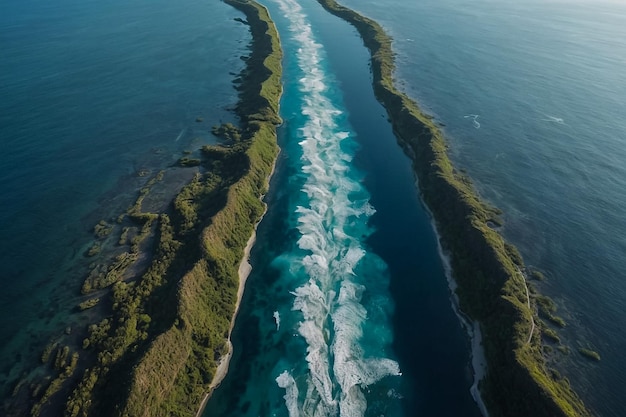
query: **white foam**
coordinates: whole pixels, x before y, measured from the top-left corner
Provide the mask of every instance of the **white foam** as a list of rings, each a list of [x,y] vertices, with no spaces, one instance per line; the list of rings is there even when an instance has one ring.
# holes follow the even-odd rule
[[[331,99],[332,89],[322,66],[324,49],[316,41],[299,4],[294,0],[277,0],[281,10],[289,20],[291,35],[299,44],[296,57],[303,74],[298,81],[298,88],[302,95],[301,114],[307,119],[298,130],[303,179],[301,204],[295,208],[297,228],[300,234],[297,244],[298,256],[293,257],[289,270],[294,274],[305,273],[308,279],[290,293],[294,296],[292,309],[301,319],[296,329],[307,345],[305,358],[309,373],[292,381],[306,394],[298,408],[304,416],[362,416],[367,408],[366,397],[362,389],[386,376],[400,374],[396,361],[384,358],[365,358],[360,342],[368,312],[360,302],[366,288],[357,272],[360,262],[368,254],[360,241],[369,234],[368,219],[376,212],[369,202],[369,196],[351,167],[353,143],[343,147],[342,142],[351,141],[354,136]],[[288,399],[290,384],[278,385],[286,389],[285,401],[292,401],[292,396]],[[287,404],[291,417],[293,405]]]
[[[340,417],[358,417],[363,416],[367,408],[367,403],[364,395],[358,386],[352,386],[346,391],[342,392],[340,402],[340,408],[339,412]]]
[[[313,384],[324,403],[330,405],[334,403],[333,386],[329,370],[329,357],[328,348],[325,335],[321,326],[312,320],[301,321],[298,331],[300,335],[304,337],[308,345],[306,360],[309,365],[310,376]]]
[[[273,313],[273,317],[276,325],[276,331],[279,331],[280,329],[280,315],[278,311],[276,311]]]
[[[319,287],[315,281],[311,280],[308,283],[298,288],[292,293],[295,297],[292,309],[295,310],[300,311],[305,320],[323,320],[328,314],[328,306],[326,296]]]
[[[278,386],[286,390],[284,397],[287,408],[288,409],[289,417],[299,417],[300,413],[298,407],[298,401],[299,391],[294,379],[288,371],[283,371],[276,379]]]

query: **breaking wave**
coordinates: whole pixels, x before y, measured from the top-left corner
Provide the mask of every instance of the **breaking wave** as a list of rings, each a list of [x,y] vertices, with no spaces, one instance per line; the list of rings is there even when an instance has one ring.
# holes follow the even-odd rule
[[[386,280],[386,265],[365,249],[363,242],[371,232],[367,221],[376,212],[369,202],[369,195],[361,183],[358,172],[351,167],[354,145],[354,136],[338,104],[333,101],[334,93],[323,67],[323,49],[315,38],[300,5],[295,0],[277,0],[281,10],[289,20],[291,38],[298,44],[297,61],[303,76],[297,81],[301,99],[299,113],[303,116],[297,133],[302,154],[299,169],[303,176],[300,203],[294,207],[296,228],[299,233],[295,253],[283,254],[291,260],[283,264],[294,283],[292,311],[296,316],[297,336],[306,342],[305,366],[282,372],[275,381],[285,392],[285,403],[290,416],[363,416],[367,407],[365,388],[388,376],[400,375],[399,365],[394,361],[384,357],[384,350],[389,341],[383,337],[376,340],[377,346],[363,341],[364,327],[386,334],[375,328],[386,326],[386,317],[376,323],[369,321],[364,297],[369,279]],[[302,370],[302,375],[296,374],[298,369]]]

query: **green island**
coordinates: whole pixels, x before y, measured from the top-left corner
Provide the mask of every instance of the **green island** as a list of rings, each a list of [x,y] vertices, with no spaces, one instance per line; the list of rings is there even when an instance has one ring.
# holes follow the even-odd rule
[[[524,417],[587,416],[591,415],[566,379],[548,367],[541,339],[541,329],[547,327],[539,321],[535,289],[527,283],[523,261],[516,248],[506,242],[492,226],[500,224],[498,217],[500,212],[481,201],[468,178],[454,168],[447,154],[447,146],[442,133],[430,117],[422,112],[414,101],[396,88],[393,81],[394,59],[392,40],[378,23],[332,0],[318,0],[326,10],[352,24],[357,30],[370,52],[374,91],[377,98],[386,109],[399,143],[412,160],[422,196],[433,214],[444,250],[450,254],[454,278],[458,286],[456,290],[461,310],[480,325],[488,370],[479,384],[481,396],[491,416]],[[565,325],[564,321],[553,314],[551,307],[543,298],[543,310],[549,320],[559,326]],[[596,355],[580,350],[582,354],[595,360]],[[546,334],[554,340],[556,334],[548,330]]]
[[[133,205],[112,221],[102,220],[93,229],[95,240],[84,253],[91,263],[81,291],[85,298],[75,309],[93,321],[85,330],[66,328],[67,341],[51,340],[40,357],[46,374],[38,378],[22,377],[15,385],[13,391],[14,405],[6,408],[9,415],[24,415],[24,407],[30,408],[30,416],[63,415],[67,417],[122,416],[193,416],[198,414],[211,391],[222,379],[230,356],[230,333],[249,269],[247,259],[255,234],[255,229],[266,209],[263,199],[278,153],[276,126],[282,122],[278,114],[282,85],[282,52],[277,31],[265,8],[252,0],[223,0],[243,13],[247,20],[234,19],[249,26],[252,38],[246,64],[237,81],[239,127],[227,124],[214,128],[214,133],[222,139],[221,144],[203,146],[199,159],[182,158],[174,168],[196,170],[193,179],[181,188],[167,209],[154,212],[144,209],[152,191],[169,174],[163,170],[146,182]]]

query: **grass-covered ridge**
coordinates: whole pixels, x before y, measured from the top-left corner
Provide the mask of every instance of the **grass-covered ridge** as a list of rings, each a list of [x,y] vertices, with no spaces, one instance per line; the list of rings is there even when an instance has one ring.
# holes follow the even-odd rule
[[[271,172],[277,153],[275,125],[280,122],[278,104],[281,93],[281,63],[282,55],[278,35],[266,9],[253,1],[225,0],[229,4],[245,13],[252,35],[252,49],[242,81],[238,112],[241,119],[241,139],[230,148],[220,151],[214,147],[204,148],[205,159],[213,169],[233,179],[223,194],[224,205],[211,219],[199,234],[200,255],[178,284],[176,317],[172,325],[156,338],[134,370],[128,399],[122,408],[122,415],[167,416],[182,416],[195,414],[214,376],[217,361],[226,351],[226,340],[235,309],[239,282],[238,269],[247,243],[265,209],[260,198],[267,190],[267,179]],[[176,202],[184,218],[191,209],[191,217],[199,209],[188,204],[198,190],[184,189]]]
[[[115,219],[98,223],[94,229],[95,241],[84,255],[94,260],[81,289],[85,299],[76,308],[77,314],[89,314],[93,324],[75,332],[81,339],[71,347],[53,341],[42,353],[41,360],[53,376],[35,384],[24,378],[15,384],[14,396],[26,391],[28,404],[19,404],[9,409],[11,415],[24,415],[26,405],[31,409],[31,416],[63,415],[68,416],[194,416],[211,386],[219,361],[229,351],[227,342],[239,295],[239,268],[254,230],[265,210],[261,197],[267,192],[268,181],[278,153],[276,125],[280,123],[278,108],[282,87],[282,53],[277,32],[266,9],[252,0],[223,0],[245,14],[246,20],[234,19],[249,26],[252,40],[246,67],[240,74],[238,107],[239,126],[227,125],[217,129],[223,144],[202,147],[200,159],[188,159],[178,165],[196,171],[195,177],[183,187],[166,209],[148,210],[151,192],[169,173],[160,172],[141,189],[135,203]]]
[[[455,170],[447,154],[446,144],[442,133],[432,120],[420,110],[416,103],[396,88],[393,82],[394,58],[391,39],[378,23],[332,0],[317,0],[330,12],[354,25],[370,52],[374,91],[377,98],[386,108],[399,143],[412,160],[423,198],[433,213],[444,247],[452,256],[452,266],[458,287],[457,292],[462,310],[479,322],[484,336],[483,343],[488,363],[488,371],[479,388],[492,417],[524,417],[589,416],[589,412],[565,379],[548,369],[543,356],[537,308],[524,274],[525,269],[517,249],[504,241],[501,235],[489,226],[497,222],[498,211],[482,202],[466,177]]]

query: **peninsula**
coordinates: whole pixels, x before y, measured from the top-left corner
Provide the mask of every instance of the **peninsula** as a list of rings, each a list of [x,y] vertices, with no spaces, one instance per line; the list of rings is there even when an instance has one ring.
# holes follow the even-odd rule
[[[542,330],[537,310],[538,299],[526,281],[525,267],[517,249],[506,242],[493,226],[499,224],[499,211],[481,201],[469,180],[454,168],[448,156],[445,140],[439,128],[407,95],[399,91],[393,83],[394,57],[391,46],[392,40],[377,22],[339,4],[334,0],[318,0],[327,11],[347,21],[356,28],[370,52],[374,91],[377,98],[386,109],[399,143],[412,161],[423,199],[433,214],[444,250],[451,255],[451,262],[461,310],[480,325],[487,364],[487,373],[479,383],[480,394],[491,416],[521,417],[590,416],[589,412],[566,380],[547,367],[542,347]]]

